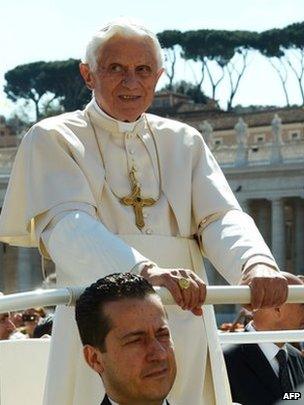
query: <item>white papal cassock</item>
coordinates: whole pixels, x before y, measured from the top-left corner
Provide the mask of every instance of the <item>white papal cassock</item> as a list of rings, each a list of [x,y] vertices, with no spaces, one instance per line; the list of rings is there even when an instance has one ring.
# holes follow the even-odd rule
[[[41,121],[33,127],[23,139],[15,161],[0,221],[1,240],[15,245],[38,246],[44,256],[51,256],[56,265],[58,286],[85,285],[113,271],[138,271],[140,263],[151,260],[162,267],[190,268],[207,281],[202,259],[203,251],[230,284],[237,283],[243,269],[254,263],[264,263],[276,268],[275,261],[250,217],[242,212],[221,171],[199,133],[188,125],[144,113],[135,123],[122,123],[111,118],[100,110],[94,99],[84,111],[77,111]],[[216,332],[216,326],[212,306],[204,306],[204,316],[200,318],[173,305],[167,308],[177,356],[178,375],[169,399],[171,405],[228,404],[230,399],[225,369]],[[44,404],[81,405],[98,404],[103,396],[99,377],[85,365],[72,308],[58,307],[56,314]],[[130,195],[129,170],[133,165],[136,169],[136,178],[140,182],[143,197],[160,198],[154,206],[144,208],[145,225],[141,231],[136,227],[133,208],[120,204],[119,197]]]

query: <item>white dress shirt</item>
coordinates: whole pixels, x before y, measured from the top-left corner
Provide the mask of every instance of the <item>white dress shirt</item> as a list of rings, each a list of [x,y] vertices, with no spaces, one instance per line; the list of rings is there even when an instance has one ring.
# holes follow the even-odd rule
[[[279,350],[283,350],[286,352],[286,356],[288,356],[287,348],[285,343],[281,348],[275,344],[271,342],[265,342],[261,343],[258,343],[258,345],[270,364],[277,377],[279,377],[279,364],[277,359],[276,356],[279,351]],[[252,332],[257,331],[251,321],[246,327],[247,330]],[[289,367],[288,365],[288,370],[290,379],[293,386],[294,386],[294,383],[292,375]]]
[[[115,402],[108,397],[109,401],[111,404],[112,405],[120,405],[116,402]],[[162,405],[166,405],[166,401],[163,401]]]

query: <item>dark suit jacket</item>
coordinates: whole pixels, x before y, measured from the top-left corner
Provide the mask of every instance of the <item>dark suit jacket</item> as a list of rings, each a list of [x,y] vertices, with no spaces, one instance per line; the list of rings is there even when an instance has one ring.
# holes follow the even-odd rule
[[[101,404],[102,405],[111,405],[111,403],[110,403],[108,398],[106,394]]]
[[[111,404],[106,394],[101,404],[102,405],[111,405]],[[166,401],[167,405],[169,405],[168,401]]]
[[[238,402],[244,405],[269,405],[274,404],[277,400],[282,399],[283,393],[279,381],[270,364],[257,344],[240,344],[238,345],[232,345],[224,347],[224,353],[231,390],[232,397],[233,401]],[[299,351],[289,344],[287,344],[287,348],[289,357],[289,364],[295,385],[301,385],[304,381],[304,360]]]

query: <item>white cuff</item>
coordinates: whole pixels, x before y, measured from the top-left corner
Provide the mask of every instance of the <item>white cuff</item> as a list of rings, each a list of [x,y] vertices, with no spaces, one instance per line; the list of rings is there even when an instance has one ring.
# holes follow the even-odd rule
[[[262,264],[271,268],[277,271],[280,271],[275,261],[267,256],[263,255],[255,255],[251,257],[250,257],[244,264],[242,268],[242,272],[246,272],[250,270],[253,267],[258,264]]]

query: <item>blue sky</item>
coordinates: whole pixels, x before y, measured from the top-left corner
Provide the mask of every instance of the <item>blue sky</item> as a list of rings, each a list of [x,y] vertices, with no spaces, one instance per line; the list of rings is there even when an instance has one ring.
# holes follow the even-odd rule
[[[8,114],[14,106],[7,102],[2,90],[5,72],[20,64],[41,60],[62,60],[71,57],[77,58],[81,57],[86,43],[91,34],[109,21],[120,16],[132,17],[140,20],[156,33],[166,29],[176,29],[183,30],[204,28],[225,29],[239,29],[260,31],[275,27],[283,27],[294,22],[304,21],[304,0],[208,0],[189,0],[182,2],[170,0],[137,1],[117,0],[113,1],[89,0],[83,1],[73,0],[0,0],[0,50],[1,54],[0,75],[0,113]],[[254,54],[235,102],[245,104],[284,104],[284,98],[279,82],[272,69],[261,57]],[[189,69],[180,65],[179,74],[191,79]],[[300,101],[297,88],[295,84],[291,101],[295,103]]]

